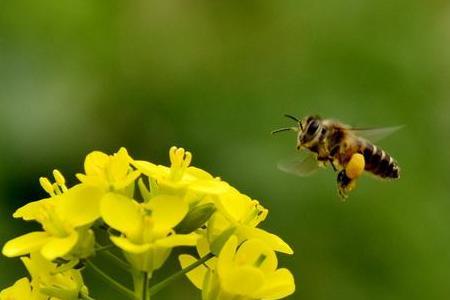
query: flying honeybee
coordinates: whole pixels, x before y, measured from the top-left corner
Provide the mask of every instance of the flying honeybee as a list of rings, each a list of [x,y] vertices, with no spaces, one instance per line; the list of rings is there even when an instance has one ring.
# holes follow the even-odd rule
[[[307,176],[321,166],[328,164],[337,172],[337,185],[339,195],[344,199],[348,197],[348,193],[354,188],[358,177],[365,171],[369,172],[382,179],[398,179],[400,175],[400,170],[396,160],[382,149],[372,143],[392,133],[402,127],[370,128],[372,129],[354,128],[332,119],[323,119],[318,116],[308,116],[302,119],[289,115],[285,116],[297,122],[297,126],[277,129],[271,133],[294,131],[298,133],[297,138],[297,150],[305,149],[310,151],[310,155],[305,158],[285,161],[280,162],[278,166],[283,171],[301,176]]]

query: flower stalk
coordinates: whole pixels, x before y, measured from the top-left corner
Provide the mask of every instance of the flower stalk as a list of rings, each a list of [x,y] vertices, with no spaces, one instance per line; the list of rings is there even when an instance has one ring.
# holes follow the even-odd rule
[[[211,253],[206,254],[206,255],[190,265],[175,273],[153,286],[150,290],[150,294],[153,295],[157,294],[157,293],[165,288],[169,285],[183,276],[201,265],[205,263],[209,260],[215,256]]]
[[[135,294],[130,290],[112,278],[102,270],[93,263],[91,261],[87,261],[87,265],[94,271],[107,283],[117,291],[127,298],[129,299],[136,300]]]

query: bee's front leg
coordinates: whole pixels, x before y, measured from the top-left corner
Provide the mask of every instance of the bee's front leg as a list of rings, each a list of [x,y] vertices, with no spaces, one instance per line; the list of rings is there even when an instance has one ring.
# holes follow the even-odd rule
[[[327,159],[330,164],[335,172],[339,171],[337,169],[337,168],[334,163],[334,158],[332,157],[328,157],[328,159]]]

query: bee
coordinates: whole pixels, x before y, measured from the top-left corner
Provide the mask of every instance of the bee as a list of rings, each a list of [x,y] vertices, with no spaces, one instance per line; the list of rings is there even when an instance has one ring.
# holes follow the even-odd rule
[[[400,167],[393,157],[381,148],[372,143],[390,134],[401,128],[403,126],[370,129],[358,128],[353,128],[341,122],[329,119],[323,119],[318,116],[309,116],[299,119],[290,115],[284,115],[296,122],[298,126],[282,128],[273,131],[272,134],[287,131],[297,131],[297,150],[307,150],[311,154],[303,159],[298,159],[282,161],[278,164],[280,170],[300,176],[306,176],[314,172],[319,167],[329,164],[337,174],[337,187],[339,196],[343,199],[347,198],[350,191],[354,189],[357,180],[365,170],[377,177],[384,179],[400,179]]]

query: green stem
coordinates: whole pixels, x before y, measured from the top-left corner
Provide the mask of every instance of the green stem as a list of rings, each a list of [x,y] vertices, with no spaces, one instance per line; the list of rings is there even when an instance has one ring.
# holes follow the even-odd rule
[[[132,270],[132,274],[134,286],[134,293],[135,299],[140,300],[149,300],[150,298],[150,293],[148,287],[149,281],[151,277],[151,273],[136,270]]]
[[[153,286],[150,290],[150,295],[154,295],[174,281],[178,279],[184,275],[185,274],[191,271],[199,266],[203,264],[210,259],[214,257],[214,254],[210,253],[209,253],[192,264],[185,268],[173,274],[172,275]]]
[[[114,245],[112,244],[107,245],[103,246],[102,246],[98,244],[97,245],[98,249],[97,247],[95,250],[97,253],[100,252],[107,250],[108,250],[114,247]]]
[[[67,271],[73,269],[78,263],[79,265],[80,260],[79,259],[75,259],[73,260],[72,260],[67,263],[60,266],[56,268],[56,272],[51,272],[52,276],[53,275]]]
[[[87,264],[87,265],[100,275],[100,276],[104,281],[108,283],[114,288],[128,298],[131,299],[135,300],[136,299],[132,291],[131,291],[127,288],[112,278],[98,267],[90,261],[88,259]]]
[[[102,251],[101,254],[109,258],[112,262],[116,264],[122,269],[128,272],[131,270],[131,266],[127,263],[113,254],[109,251]]]
[[[142,279],[143,282],[142,287],[142,300],[147,300],[149,294],[148,291],[148,278],[149,280],[148,272],[143,272]]]
[[[85,300],[96,300],[88,295],[82,293],[78,296],[80,296],[80,299]]]

